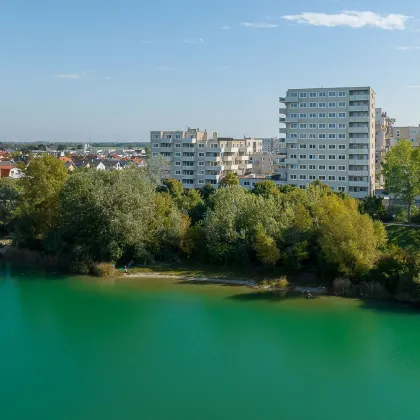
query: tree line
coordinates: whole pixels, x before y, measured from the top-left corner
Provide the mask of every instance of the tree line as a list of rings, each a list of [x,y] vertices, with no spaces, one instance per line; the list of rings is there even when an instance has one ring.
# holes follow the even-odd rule
[[[308,270],[316,271],[320,279],[331,282],[335,293],[356,296],[394,296],[401,300],[418,300],[420,296],[420,253],[415,249],[402,249],[389,243],[383,223],[377,219],[377,206],[368,199],[362,203],[342,193],[335,193],[327,186],[315,181],[305,191],[291,186],[277,186],[271,181],[259,182],[250,192],[240,186],[235,175],[226,176],[217,190],[209,184],[199,191],[194,189],[185,191],[179,181],[172,179],[160,181],[159,168],[150,167],[146,169],[133,168],[122,171],[77,171],[69,175],[62,162],[50,156],[32,159],[25,171],[26,176],[20,180],[0,179],[0,228],[12,237],[14,246],[56,256],[62,266],[75,273],[89,273],[97,263],[107,262],[124,265],[133,259],[138,265],[149,264],[155,261],[192,261],[196,263],[258,268],[262,273],[293,274]]]

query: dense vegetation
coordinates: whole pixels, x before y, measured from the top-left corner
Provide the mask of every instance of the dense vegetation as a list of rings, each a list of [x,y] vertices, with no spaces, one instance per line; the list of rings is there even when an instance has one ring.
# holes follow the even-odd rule
[[[330,281],[336,293],[355,296],[395,297],[402,300],[417,301],[420,297],[419,289],[420,255],[414,246],[403,248],[388,244],[385,230],[380,218],[383,204],[375,199],[369,199],[361,204],[346,195],[334,193],[329,187],[315,182],[306,191],[287,186],[278,187],[270,181],[260,183],[250,192],[240,187],[235,177],[228,177],[219,190],[207,185],[199,192],[195,190],[184,191],[180,182],[169,178],[160,184],[155,173],[139,169],[129,169],[122,171],[77,171],[69,176],[60,161],[49,156],[32,160],[26,170],[27,177],[17,181],[9,180],[0,182],[0,210],[3,232],[9,233],[17,247],[39,251],[56,257],[60,264],[75,272],[98,272],[98,263],[124,264],[133,259],[138,266],[155,261],[176,261],[187,260],[201,263],[229,266],[258,267],[261,272],[286,274],[315,269],[322,282]],[[103,272],[106,267],[99,266]]]

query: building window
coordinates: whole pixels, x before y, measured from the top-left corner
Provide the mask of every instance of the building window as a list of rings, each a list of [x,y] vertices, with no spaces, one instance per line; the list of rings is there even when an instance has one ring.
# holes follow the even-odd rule
[[[346,113],[345,112],[342,112],[338,113],[338,118],[346,118]]]
[[[343,186],[338,186],[338,191],[341,192],[345,192],[346,190],[347,189]]]
[[[302,98],[307,98],[307,93],[305,92],[300,92],[299,97]]]
[[[317,134],[313,133],[312,133],[308,135],[308,138],[311,139],[317,139]]]
[[[177,157],[180,157],[181,155],[181,153],[179,152],[175,152],[175,156]]]
[[[198,175],[204,175],[204,171],[203,170],[199,170],[198,173]]]
[[[338,105],[338,107],[346,107],[346,102],[339,102]]]
[[[319,147],[317,148],[322,149],[326,149],[326,145],[325,144],[321,144],[317,146]]]
[[[301,175],[303,174],[299,175],[299,179],[302,180],[306,180],[307,178],[307,176],[305,175]]]
[[[299,103],[299,107],[302,108],[307,108],[307,103],[305,102],[301,102],[303,103]]]
[[[330,160],[335,160],[336,159],[336,155],[329,155],[328,158]]]
[[[176,171],[175,172],[176,175],[181,175],[181,171],[178,170]]]
[[[329,102],[328,105],[329,108],[336,108],[336,102]]]
[[[297,175],[295,174],[291,174],[290,177],[291,180],[296,180],[297,179]]]
[[[319,108],[326,108],[326,103],[324,102],[320,102],[318,105]]]
[[[328,125],[328,129],[336,129],[336,124],[334,123],[329,123]]]
[[[204,166],[205,164],[205,162],[201,161],[199,163],[198,161],[198,166]]]
[[[328,136],[329,139],[336,139],[336,134],[334,133],[330,133]]]
[[[319,129],[326,129],[326,124],[324,123],[319,123],[318,126]]]
[[[289,134],[289,137],[293,139],[297,139],[298,137],[297,138],[297,133],[293,133]]]
[[[316,160],[316,155],[309,155],[309,160]]]
[[[338,158],[340,160],[346,160],[346,156],[344,155],[339,155]]]
[[[339,123],[338,125],[338,129],[346,129],[346,124],[344,123]]]
[[[313,118],[311,119],[317,118],[317,114],[315,113],[310,113],[309,116],[309,118]]]
[[[153,137],[155,139],[159,139],[160,137],[158,134],[154,134]]]
[[[330,165],[332,166],[328,166],[328,170],[331,171],[335,171],[336,170],[336,166],[334,165]]]
[[[307,169],[307,165],[299,165],[299,169],[302,170],[306,170]]]
[[[297,92],[291,92],[290,95],[290,97],[297,97],[298,96]]]
[[[316,149],[316,145],[314,144],[310,144],[309,147],[309,149]],[[314,135],[316,136],[315,133]]]
[[[339,91],[338,94],[339,97],[346,97],[346,92],[344,91]]]
[[[336,149],[336,145],[328,145],[328,149],[331,150],[335,150]]]
[[[328,96],[331,97],[336,97],[336,92],[334,92],[330,91],[329,93],[328,91]]]
[[[318,175],[318,179],[321,181],[325,181],[326,177],[324,175],[320,175],[319,177]]]
[[[318,168],[320,170],[326,170],[326,166],[324,165],[319,165]]]
[[[175,166],[181,166],[181,162],[175,162]]]
[[[319,113],[319,118],[324,119],[326,118],[326,113]]]
[[[396,136],[399,137],[400,137],[400,130],[397,130],[396,132]]]
[[[290,108],[298,108],[298,104],[296,103],[292,103],[291,105],[290,103]]]
[[[326,134],[318,134],[318,139],[326,139]]]
[[[201,143],[197,146],[200,148],[204,148],[205,145]]]
[[[326,158],[326,156],[322,154],[323,155],[318,155],[318,160],[325,160]]]
[[[329,113],[328,116],[328,118],[336,118],[336,113]]]
[[[298,114],[296,113],[290,113],[289,116],[291,118],[298,118]]]
[[[298,124],[294,123],[292,123],[291,125],[290,123],[290,128],[293,129],[297,129],[298,128]]]
[[[310,92],[309,95],[310,98],[316,98],[317,97],[317,93],[315,92]]]
[[[316,102],[312,102],[310,103],[309,104],[309,108],[316,108],[317,107],[317,103]]]
[[[301,149],[306,149],[306,144],[300,144],[299,147]]]
[[[177,148],[181,148],[181,144],[180,143],[176,143],[175,146]]]
[[[306,139],[307,138],[307,134],[301,133],[299,135],[299,139]]]
[[[338,139],[346,139],[346,134],[342,133],[340,134],[338,134]]]
[[[298,157],[302,160],[306,160],[307,159],[307,155],[301,155]]]
[[[307,114],[305,113],[301,113],[300,115],[299,113],[299,118],[306,119],[307,118]]]
[[[307,128],[307,124],[305,123],[301,123],[300,125],[299,123],[299,128],[302,129],[306,129]]]
[[[346,150],[346,145],[338,145],[338,149],[341,150]]]
[[[316,176],[314,175],[309,175],[309,180],[313,181],[316,180]]]
[[[316,169],[316,165],[310,164],[312,165],[308,165],[308,169],[311,170],[315,170]]]
[[[198,155],[200,157],[204,157],[205,154],[203,152],[199,152]]]
[[[166,135],[167,140],[168,139],[172,139],[172,135]]]
[[[302,190],[306,189],[306,186],[304,185],[299,185],[299,188]]]
[[[156,157],[157,156],[160,154],[157,152],[153,152],[152,156]]]
[[[336,180],[336,176],[328,176],[328,180],[331,181],[335,181]]]

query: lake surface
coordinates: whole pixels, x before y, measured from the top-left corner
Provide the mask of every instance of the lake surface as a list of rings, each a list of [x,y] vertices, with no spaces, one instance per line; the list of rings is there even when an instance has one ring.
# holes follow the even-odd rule
[[[386,305],[377,306],[336,298],[273,300],[264,293],[254,293],[247,288],[216,285],[196,285],[180,284],[173,280],[145,279],[114,284],[93,279],[70,278],[3,264],[0,269],[0,419],[101,419],[342,419],[420,419],[420,313]]]

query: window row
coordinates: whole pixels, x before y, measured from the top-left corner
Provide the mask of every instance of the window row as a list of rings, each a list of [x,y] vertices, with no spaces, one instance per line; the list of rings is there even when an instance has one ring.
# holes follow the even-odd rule
[[[316,176],[317,175],[310,175],[302,174],[298,175],[292,174],[289,176],[291,181],[292,180],[298,180],[296,179],[303,180],[308,180],[313,181],[317,179],[324,181],[328,180],[329,181],[333,181],[346,182],[346,178],[345,176],[341,176],[329,175],[328,176],[324,175],[320,175]]]
[[[313,133],[308,133],[310,134],[304,133],[299,133],[299,135],[292,133],[288,135],[288,138],[293,139],[298,139],[296,138],[303,139],[346,139],[346,134],[344,133],[338,133],[340,134],[332,133],[327,133],[329,134],[321,133],[317,133],[319,134]]]
[[[322,154],[316,155],[311,154],[309,155],[304,154],[300,155],[292,154],[287,157],[290,159],[298,159],[298,155],[300,160],[325,160],[327,159],[326,155]],[[336,160],[337,156],[335,155],[328,155],[328,160]],[[339,160],[345,160],[348,158],[344,155],[338,155],[338,161]]]
[[[328,129],[338,129],[343,130],[341,129],[346,129],[346,124],[342,123],[336,124],[338,123],[327,123],[329,124],[323,123],[317,123],[319,124],[313,123],[302,123],[296,124],[298,123],[293,123],[288,127],[291,129]]]
[[[327,145],[323,144],[315,145],[317,144],[299,144],[299,149],[323,149],[323,150],[327,149]],[[328,144],[328,149],[331,150],[337,150],[335,149],[342,150],[346,150],[346,145],[345,145]],[[289,147],[291,149],[297,149],[297,144],[290,144]]]
[[[298,103],[292,103],[288,106],[291,108],[337,108],[335,107],[343,108],[347,107],[347,102],[318,102],[302,102]]]
[[[289,113],[288,116],[290,118],[313,119],[320,118],[318,119],[335,118],[347,118],[347,113],[345,112],[340,112],[338,113],[333,112],[329,113],[299,113]]]
[[[318,92],[300,92],[298,96],[298,92],[290,92],[290,97],[294,97],[295,98],[299,96],[299,98],[303,98],[330,97],[346,97],[346,91],[328,91],[330,92],[325,91],[322,91]]]

